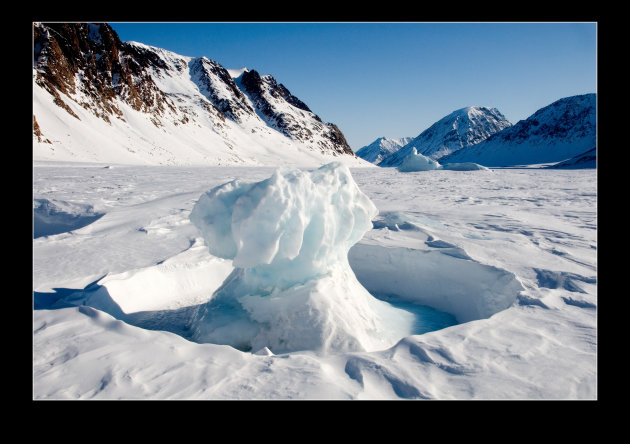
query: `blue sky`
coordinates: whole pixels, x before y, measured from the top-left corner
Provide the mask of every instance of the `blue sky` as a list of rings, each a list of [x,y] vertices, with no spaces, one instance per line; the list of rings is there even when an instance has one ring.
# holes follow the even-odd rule
[[[397,22],[381,23],[130,23],[109,22],[123,42],[132,40],[166,49],[185,56],[206,57],[229,69],[246,67],[274,77],[325,121],[337,124],[355,151],[379,137],[415,137],[439,119],[457,109],[469,106],[497,107],[513,124],[528,117],[540,108],[564,97],[597,92],[597,23],[401,23]]]

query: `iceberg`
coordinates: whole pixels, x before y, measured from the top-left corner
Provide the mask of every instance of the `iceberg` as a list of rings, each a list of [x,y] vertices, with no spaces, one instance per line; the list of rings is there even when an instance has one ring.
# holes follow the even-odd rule
[[[372,220],[378,213],[377,208],[356,184],[347,166],[335,161],[310,172],[280,167],[269,179],[253,183],[236,180],[219,186],[203,194],[193,208],[189,218],[200,232],[211,254],[232,261],[234,269],[208,302],[198,307],[190,325],[192,339],[197,342],[230,345],[242,351],[256,351],[266,348],[274,354],[306,350],[324,354],[347,351],[370,351],[389,347],[411,331],[414,315],[375,298],[359,283],[348,262],[348,252],[372,226]]]

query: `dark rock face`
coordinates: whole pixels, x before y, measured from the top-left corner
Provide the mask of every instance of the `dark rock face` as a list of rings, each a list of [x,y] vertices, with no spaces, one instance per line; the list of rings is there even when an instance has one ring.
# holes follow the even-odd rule
[[[341,147],[344,154],[354,155],[353,151],[348,144],[343,134],[336,125],[331,123],[326,123],[327,127],[331,130],[324,135],[329,139],[335,144]]]
[[[287,88],[283,84],[278,84],[274,78],[270,76],[265,76],[264,80],[257,71],[253,70],[244,72],[241,78],[242,85],[246,88],[247,92],[253,96],[262,99],[263,85],[266,84],[268,88],[270,95],[275,98],[280,97],[293,106],[304,111],[311,112],[307,105],[291,94]]]
[[[258,111],[267,121],[271,125],[289,137],[295,140],[306,141],[313,139],[314,133],[319,133],[328,143],[320,141],[321,150],[326,150],[332,144],[335,154],[347,154],[355,156],[342,133],[336,125],[324,122],[308,108],[309,107],[292,94],[284,85],[280,84],[270,75],[261,76],[257,71],[251,70],[243,73],[239,79],[240,85],[246,93]],[[274,102],[286,102],[297,109],[297,113],[287,113]]]
[[[254,111],[247,102],[245,96],[240,90],[225,68],[215,62],[205,58],[193,59],[189,64],[191,76],[200,88],[200,90],[221,113],[236,122],[241,122],[241,116],[254,113]],[[231,93],[230,97],[222,97],[220,93],[220,86],[227,90]],[[217,81],[222,85],[217,86]]]
[[[264,84],[263,80],[257,71],[251,70],[243,73],[240,79],[241,84],[259,112],[260,112],[266,117],[274,122],[278,128],[283,129],[287,127],[287,123],[281,116],[276,114],[268,100],[265,99],[264,94]]]
[[[36,82],[52,94],[57,104],[76,117],[59,93],[66,95],[76,94],[78,88],[92,100],[80,104],[87,109],[92,109],[96,115],[109,122],[111,114],[121,118],[122,112],[113,103],[113,98],[118,97],[138,111],[149,112],[159,115],[163,114],[166,107],[174,108],[164,94],[156,86],[153,80],[145,71],[147,67],[152,65],[165,69],[169,69],[160,59],[149,51],[143,51],[122,43],[115,32],[106,24],[66,23],[52,23],[34,25],[34,65],[37,70]]]

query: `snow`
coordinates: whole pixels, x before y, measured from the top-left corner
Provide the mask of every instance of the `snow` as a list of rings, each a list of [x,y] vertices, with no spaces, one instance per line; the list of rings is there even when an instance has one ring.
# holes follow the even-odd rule
[[[243,68],[237,69],[227,69],[227,70],[231,77],[235,79],[241,76],[244,72],[248,72],[249,71],[248,68],[244,67]]]
[[[54,202],[47,199],[33,199],[33,212],[34,226],[33,237],[35,238],[72,231],[90,224],[102,216],[102,214],[96,213],[90,205],[70,203],[68,202]]]
[[[366,309],[381,315],[383,324],[391,320],[381,308],[387,299],[394,307],[421,303],[455,316],[457,323],[421,334],[404,333],[390,345],[369,344],[353,349],[347,335],[333,347],[322,351],[318,339],[296,351],[275,350],[271,339],[290,333],[274,330],[260,336],[248,352],[229,345],[191,340],[190,321],[207,308],[230,276],[242,277],[249,268],[236,268],[233,258],[216,257],[190,216],[205,194],[235,180],[270,195],[282,189],[295,205],[301,196],[305,206],[294,213],[302,216],[327,200],[313,181],[317,170],[280,170],[273,167],[176,167],[73,163],[35,161],[33,171],[34,212],[44,215],[62,214],[66,221],[77,215],[82,224],[67,224],[62,231],[33,238],[33,399],[597,399],[597,313],[597,172],[593,169],[493,169],[491,174],[440,169],[424,174],[401,173],[394,168],[350,168],[356,194],[347,203],[355,203],[361,192],[378,210],[366,232],[346,244],[348,268],[336,261],[324,264],[334,269],[321,279],[310,279],[289,289],[291,300],[251,294],[241,299],[259,323],[312,331],[313,326],[295,319],[279,321],[280,316],[301,312],[296,308],[312,302],[335,327],[345,320],[358,345],[367,336],[353,331]],[[276,256],[263,247],[252,258],[278,260],[294,256],[296,232],[292,242],[279,242]],[[265,231],[281,220],[279,198],[272,206],[277,215],[268,217]],[[243,221],[264,215],[243,202]],[[341,226],[337,220],[328,240],[312,244],[328,249]],[[323,175],[331,182],[346,175],[343,168],[330,169]],[[252,239],[245,227],[232,239]],[[367,293],[359,300],[356,280]],[[309,184],[298,192],[289,184]],[[237,200],[228,200],[236,212]],[[285,293],[274,286],[275,296]],[[34,231],[42,220],[34,219]],[[321,299],[308,299],[315,292]]]

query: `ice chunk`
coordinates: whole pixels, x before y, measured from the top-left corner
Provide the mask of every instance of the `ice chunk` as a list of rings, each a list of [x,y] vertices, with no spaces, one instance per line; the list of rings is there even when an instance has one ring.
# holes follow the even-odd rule
[[[374,298],[359,283],[348,263],[348,251],[372,226],[371,221],[379,211],[355,183],[348,168],[336,161],[311,172],[292,169],[279,169],[268,179],[255,183],[231,182],[213,189],[201,196],[191,212],[190,219],[202,234],[212,255],[233,260],[234,270],[207,304],[201,306],[192,322],[192,340],[231,345],[242,350],[257,350],[265,346],[275,353],[302,350],[321,352],[356,350],[371,350],[388,347],[407,332],[412,322],[410,314]]]
[[[371,220],[379,212],[368,197],[361,192],[351,176],[349,168],[334,162],[311,172],[288,169],[278,169],[270,178],[257,183],[229,182],[202,195],[193,209],[190,219],[200,231],[212,255],[231,260],[236,268],[253,268],[268,265],[259,269],[276,277],[280,275],[295,283],[327,272],[332,264],[341,261],[347,261],[347,252],[372,226]]]
[[[424,171],[441,169],[441,165],[436,161],[430,158],[418,153],[415,147],[414,147],[411,153],[403,159],[402,163],[399,165],[398,170],[402,172]]]

